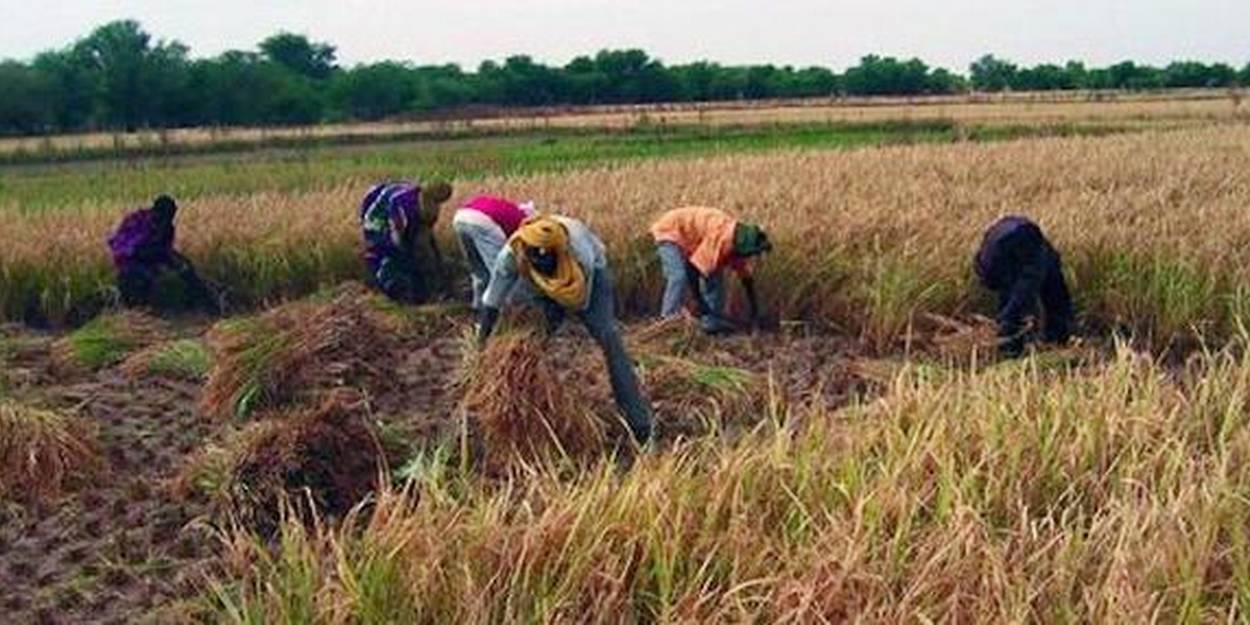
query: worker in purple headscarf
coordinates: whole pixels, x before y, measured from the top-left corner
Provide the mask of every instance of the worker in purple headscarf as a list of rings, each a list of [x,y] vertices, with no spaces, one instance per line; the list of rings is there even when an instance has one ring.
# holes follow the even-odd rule
[[[156,307],[161,303],[169,303],[169,298],[156,290],[162,273],[171,272],[182,282],[184,303],[214,313],[220,313],[220,300],[199,277],[190,261],[174,249],[175,233],[174,221],[178,208],[175,200],[166,194],[155,199],[151,208],[137,210],[127,214],[108,242],[117,276],[117,284],[123,305]]]
[[[366,195],[360,207],[360,219],[365,246],[364,259],[370,274],[371,282],[393,300],[410,303],[425,301],[431,295],[429,286],[433,273],[441,269],[442,259],[433,235],[433,228],[437,220],[439,208],[451,195],[451,185],[445,182],[434,182],[424,187],[408,182],[387,182],[373,186]],[[435,267],[423,267],[417,256],[418,247],[429,247]]]

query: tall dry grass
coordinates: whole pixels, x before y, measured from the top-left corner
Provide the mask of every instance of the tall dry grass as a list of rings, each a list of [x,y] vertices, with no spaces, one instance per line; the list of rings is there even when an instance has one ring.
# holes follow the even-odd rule
[[[462,183],[457,199],[481,190],[537,200],[542,208],[584,217],[607,243],[625,307],[635,313],[653,311],[659,298],[659,269],[645,231],[651,219],[666,208],[692,203],[720,206],[765,224],[778,244],[759,274],[773,315],[820,322],[884,345],[905,340],[920,312],[955,316],[986,309],[986,295],[974,286],[968,263],[985,225],[1000,215],[1021,212],[1038,220],[1063,253],[1080,308],[1096,328],[1126,325],[1164,347],[1181,335],[1228,336],[1250,311],[1250,291],[1246,290],[1250,225],[1243,213],[1250,199],[1250,127],[1224,127],[1094,138],[1041,139],[987,144],[894,146],[841,152],[807,151],[660,161],[566,173]],[[236,302],[262,302],[360,276],[354,208],[362,187],[340,187],[318,192],[207,198],[196,202],[180,214],[182,247],[207,275],[230,288]],[[8,316],[21,316],[22,302],[41,301],[48,309],[64,311],[109,275],[104,240],[122,208],[99,205],[30,216],[0,214],[6,244],[0,251],[0,299]],[[446,218],[440,227],[445,249],[454,249]]]
[[[539,474],[523,482],[483,483],[450,470],[425,472],[404,490],[384,493],[364,517],[337,530],[288,524],[278,549],[270,550],[243,534],[230,534],[231,560],[239,565],[215,587],[220,619],[229,622],[423,623],[582,622],[1231,622],[1245,619],[1250,606],[1250,438],[1247,433],[1250,358],[1232,351],[1200,357],[1184,372],[1166,368],[1123,348],[1102,365],[1047,370],[1031,359],[984,370],[926,376],[904,367],[884,398],[835,413],[771,414],[763,427],[734,445],[706,438],[641,460],[624,475],[608,462],[571,480]]]

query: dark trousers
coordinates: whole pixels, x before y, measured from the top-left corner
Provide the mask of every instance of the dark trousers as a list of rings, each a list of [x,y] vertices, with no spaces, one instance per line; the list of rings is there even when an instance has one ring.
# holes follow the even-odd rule
[[[417,270],[417,264],[411,255],[393,254],[383,257],[370,265],[372,283],[389,298],[398,302],[414,304],[429,300],[429,291],[424,276]]]
[[[1040,303],[1042,339],[1050,343],[1064,343],[1070,338],[1073,315],[1073,306],[1070,294],[1063,276],[1061,261],[1057,253],[1047,248],[1040,253],[1037,267],[1023,272],[1013,281],[997,291],[999,303],[998,320],[1003,353],[1010,356],[1018,355],[1022,352],[1027,340],[1023,330],[1028,317],[1038,315]]]
[[[140,262],[131,264],[118,271],[117,284],[123,305],[130,307],[145,307],[160,308],[164,306],[172,306],[178,308],[199,308],[215,314],[220,312],[220,304],[215,294],[198,275],[190,261],[181,255],[175,254],[167,262],[151,263]],[[168,301],[156,291],[158,281],[164,272],[171,272],[179,279],[184,290],[180,301]]]

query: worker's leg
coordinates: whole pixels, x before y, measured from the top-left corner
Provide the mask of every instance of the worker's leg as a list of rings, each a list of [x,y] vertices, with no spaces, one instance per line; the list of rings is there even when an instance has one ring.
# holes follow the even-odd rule
[[[1063,344],[1070,338],[1074,312],[1070,294],[1063,275],[1062,264],[1057,253],[1052,252],[1046,275],[1042,282],[1040,294],[1044,317],[1043,337],[1047,342]]]
[[[170,265],[171,269],[177,274],[183,284],[190,302],[194,306],[212,314],[221,314],[221,304],[217,295],[199,276],[190,260],[179,254],[175,254]]]
[[[404,303],[416,303],[418,299],[410,267],[406,266],[404,262],[393,256],[384,256],[376,264],[373,273],[375,285],[392,300]]]
[[[642,394],[633,363],[621,338],[615,317],[614,286],[610,273],[605,268],[595,272],[589,308],[580,315],[590,334],[603,350],[616,403],[622,411],[634,437],[639,443],[644,443],[650,439],[652,428],[652,416],[649,404]]]
[[[998,317],[1000,348],[1002,355],[1009,357],[1015,357],[1022,354],[1027,341],[1027,336],[1025,331],[1027,318],[1036,314],[1036,299],[1029,305],[1021,305],[1018,300],[1019,295],[1013,293],[1013,288],[998,292],[999,300],[999,313]]]
[[[484,255],[479,240],[487,236],[482,227],[475,223],[457,220],[453,220],[453,227],[468,265],[473,293],[471,306],[475,310],[480,307],[482,297],[489,282],[490,276],[490,264],[493,260],[493,256]]]
[[[661,264],[662,272],[665,282],[660,311],[661,317],[670,317],[680,314],[685,298],[687,288],[686,259],[680,247],[672,243],[664,242],[658,244],[656,248]]]
[[[119,270],[117,278],[117,284],[122,304],[127,307],[136,307],[147,306],[151,304],[152,294],[156,279],[155,269],[145,264],[136,263]]]
[[[725,318],[725,307],[726,299],[724,271],[718,271],[701,280],[702,296],[713,314],[703,316],[701,323],[703,330],[709,333],[716,333],[727,332],[733,329],[733,325]]]

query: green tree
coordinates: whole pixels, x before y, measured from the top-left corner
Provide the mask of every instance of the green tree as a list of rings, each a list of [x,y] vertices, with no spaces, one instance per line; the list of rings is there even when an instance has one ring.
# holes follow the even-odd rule
[[[1210,88],[1231,86],[1236,83],[1237,73],[1232,67],[1222,63],[1217,63],[1210,65],[1195,61],[1183,61],[1170,63],[1162,72],[1162,86],[1172,88]]]
[[[930,85],[929,69],[926,64],[915,58],[903,62],[893,57],[882,57],[875,55],[869,55],[862,58],[857,66],[849,68],[844,77],[844,84],[847,92],[854,95],[908,95],[926,93]]]
[[[578,104],[596,104],[603,101],[609,88],[610,79],[606,74],[600,71],[594,59],[583,55],[575,58],[563,67],[563,71],[568,80],[568,90],[571,103]]]
[[[1041,64],[1034,67],[1018,70],[1010,86],[1016,90],[1023,90],[1042,91],[1072,89],[1076,88],[1076,84],[1073,80],[1071,75],[1066,69],[1053,64]]]
[[[410,66],[392,62],[383,62],[357,67],[339,74],[335,77],[332,92],[337,109],[348,118],[356,119],[375,120],[395,115],[415,108],[419,90],[417,74]]]
[[[1107,68],[1108,77],[1112,88],[1135,90],[1141,90],[1159,88],[1163,86],[1163,75],[1161,71],[1147,66],[1139,65],[1132,61],[1123,61]]]
[[[134,20],[120,20],[101,26],[74,46],[72,62],[86,66],[88,72],[95,75],[102,118],[109,125],[133,130],[139,126],[162,125],[170,121],[167,117],[176,107],[172,104],[181,101],[187,75],[187,47],[178,42],[158,42],[154,47],[149,36]]]
[[[1016,65],[997,58],[990,54],[986,54],[969,66],[970,81],[973,88],[980,91],[1001,91],[1007,89],[1015,82],[1018,69]]]
[[[97,117],[97,103],[100,86],[98,75],[92,72],[84,55],[73,48],[63,50],[43,52],[35,57],[31,67],[49,80],[50,88],[45,104],[54,126],[61,131],[78,130],[88,127]]]
[[[47,131],[53,123],[52,113],[47,106],[53,87],[51,80],[45,75],[27,65],[14,61],[0,62],[0,84],[4,85],[4,95],[0,100],[0,133],[14,133],[29,134]]]
[[[299,75],[312,80],[323,80],[329,78],[336,68],[336,48],[326,43],[315,43],[302,35],[285,32],[281,32],[265,39],[258,46],[263,57],[276,63]]]
[[[189,91],[197,94],[194,107],[198,123],[204,125],[247,125],[281,123],[289,118],[289,113],[282,110],[284,93],[295,80],[288,70],[264,59],[257,52],[229,51],[217,57],[196,62],[190,72]]]
[[[1064,65],[1065,81],[1074,89],[1080,89],[1089,88],[1089,73],[1082,61],[1070,60]]]
[[[961,76],[955,74],[943,68],[938,68],[931,73],[928,79],[926,91],[930,93],[939,94],[952,94],[965,92],[967,88],[966,80]]]

